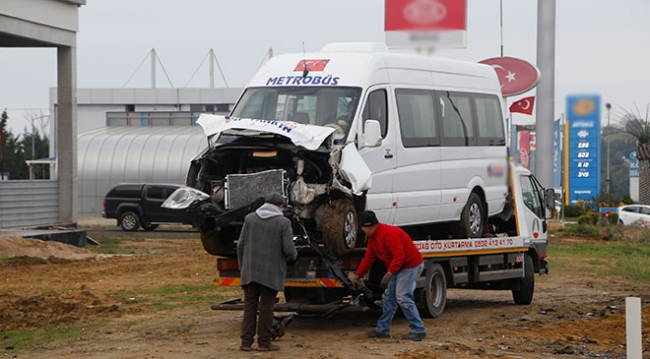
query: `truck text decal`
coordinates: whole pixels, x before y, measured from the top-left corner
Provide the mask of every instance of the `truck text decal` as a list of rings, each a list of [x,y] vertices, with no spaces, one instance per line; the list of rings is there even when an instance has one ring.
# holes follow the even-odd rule
[[[290,132],[298,126],[298,123],[290,121],[280,121],[260,119],[245,119],[248,121],[254,122],[258,122],[262,124],[266,124],[277,127],[286,132]],[[227,123],[241,121],[243,120],[241,118],[229,116],[224,117],[226,125]]]
[[[526,245],[522,237],[496,237],[492,238],[460,239],[437,240],[414,241],[417,248],[422,253],[448,252],[475,249],[497,249],[521,247]]]
[[[308,76],[304,77],[300,76],[291,76],[271,77],[266,81],[266,86],[289,85],[317,85],[334,86],[338,85],[340,77],[335,77],[331,75],[325,76]]]

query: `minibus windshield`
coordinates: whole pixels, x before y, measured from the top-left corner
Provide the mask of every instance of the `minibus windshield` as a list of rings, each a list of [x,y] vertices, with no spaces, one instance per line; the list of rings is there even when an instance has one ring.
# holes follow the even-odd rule
[[[267,87],[247,88],[241,98],[232,111],[231,115],[235,117],[273,120],[280,121],[292,121],[297,123],[332,127],[336,129],[335,140],[339,140],[346,137],[357,109],[361,90],[355,87],[333,87],[329,86],[315,87],[307,87],[295,86],[293,87]]]

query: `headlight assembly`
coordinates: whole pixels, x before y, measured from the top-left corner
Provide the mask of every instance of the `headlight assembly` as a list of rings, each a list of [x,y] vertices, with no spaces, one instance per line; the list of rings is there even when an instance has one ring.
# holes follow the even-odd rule
[[[187,209],[190,205],[196,201],[201,201],[206,200],[210,198],[210,196],[203,192],[189,187],[181,187],[175,191],[165,200],[161,206],[162,208],[175,209]]]

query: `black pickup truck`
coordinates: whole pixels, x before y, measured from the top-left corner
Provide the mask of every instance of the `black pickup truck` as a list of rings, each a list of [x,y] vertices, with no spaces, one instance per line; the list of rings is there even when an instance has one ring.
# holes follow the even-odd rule
[[[106,195],[104,200],[102,216],[106,218],[116,218],[119,226],[125,231],[136,231],[140,226],[147,231],[151,231],[157,228],[160,223],[170,223],[193,224],[193,219],[184,212],[186,211],[180,211],[161,208],[161,204],[180,186],[171,184],[122,183],[112,188]]]

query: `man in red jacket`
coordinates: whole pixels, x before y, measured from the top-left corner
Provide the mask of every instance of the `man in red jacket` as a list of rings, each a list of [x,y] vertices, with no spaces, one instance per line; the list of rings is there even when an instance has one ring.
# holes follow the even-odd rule
[[[414,293],[416,286],[416,281],[423,271],[423,258],[408,234],[398,227],[379,223],[373,211],[364,211],[359,217],[362,231],[367,235],[368,239],[367,249],[363,259],[356,272],[358,278],[363,277],[371,268],[377,258],[385,263],[387,271],[381,281],[381,287],[385,289],[383,296],[383,307],[382,314],[378,321],[376,328],[366,333],[370,338],[390,338],[391,322],[399,306],[409,323],[410,332],[402,336],[402,339],[420,341],[426,336],[426,331],[414,300]]]

